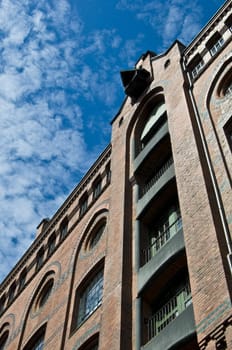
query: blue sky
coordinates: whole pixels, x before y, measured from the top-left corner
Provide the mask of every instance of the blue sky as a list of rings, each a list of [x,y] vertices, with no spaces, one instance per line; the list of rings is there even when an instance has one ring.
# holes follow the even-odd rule
[[[22,0],[1,0],[0,6],[0,200],[0,281],[4,278],[29,246],[35,237],[36,227],[42,219],[53,215],[96,158],[104,149],[110,141],[110,121],[117,112],[124,97],[119,71],[132,67],[140,55],[149,50],[161,53],[167,49],[176,38],[187,45],[195,35],[223,3],[223,0],[194,0],[190,1],[176,0]]]

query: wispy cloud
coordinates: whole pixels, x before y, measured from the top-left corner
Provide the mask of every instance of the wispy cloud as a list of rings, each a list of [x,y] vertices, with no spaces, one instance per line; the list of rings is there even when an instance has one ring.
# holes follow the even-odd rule
[[[126,0],[120,0],[117,5],[118,10],[126,10],[135,12],[137,18],[153,28],[155,32],[155,35],[159,36],[160,40],[160,47],[157,49],[163,50],[170,46],[175,39],[179,39],[186,45],[194,36],[198,32],[202,25],[202,8],[200,2],[196,0],[192,2],[188,2],[180,0],[156,1],[152,0],[145,3],[141,0],[134,1]]]
[[[28,247],[34,237],[36,227],[43,217],[51,216],[62,203],[67,195],[96,158],[97,153],[103,149],[104,141],[109,140],[110,128],[107,123],[114,115],[116,102],[119,96],[119,71],[121,67],[132,63],[132,58],[142,41],[142,36],[125,42],[115,29],[103,29],[85,33],[84,24],[68,0],[23,0],[2,0],[0,4],[0,174],[0,257],[1,264],[0,281]],[[103,135],[89,146],[86,138],[93,138],[97,135]],[[85,128],[89,129],[89,135],[85,133]],[[110,49],[112,54],[105,56]]]

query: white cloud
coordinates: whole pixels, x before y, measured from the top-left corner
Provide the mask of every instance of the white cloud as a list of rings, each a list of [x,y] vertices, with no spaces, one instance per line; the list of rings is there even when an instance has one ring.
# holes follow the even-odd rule
[[[84,139],[83,132],[82,111],[79,105],[70,108],[70,99],[76,99],[76,92],[67,91],[67,81],[72,82],[77,91],[78,85],[72,76],[78,61],[73,58],[74,51],[78,51],[80,43],[79,37],[81,30],[81,23],[77,25],[78,17],[72,18],[71,10],[68,1],[64,0],[56,1],[30,1],[2,0],[0,8],[1,51],[0,56],[0,145],[1,149],[0,162],[0,208],[1,216],[0,239],[0,253],[1,264],[0,278],[2,278],[28,246],[42,217],[52,215],[64,199],[67,192],[72,190],[76,177],[87,170],[95,156],[93,152],[89,154]],[[99,50],[101,43],[96,39]],[[73,24],[69,28],[70,18]]]
[[[92,31],[86,35],[83,23],[73,11],[68,0],[27,0],[23,1],[13,0],[2,0],[0,4],[0,145],[1,149],[0,160],[0,258],[1,262],[0,281],[29,246],[35,233],[36,227],[43,217],[51,217],[74,186],[96,158],[97,153],[102,151],[104,144],[103,139],[109,136],[110,128],[107,122],[115,115],[115,103],[121,91],[119,72],[122,67],[133,65],[135,57],[143,40],[142,34],[131,40],[124,41],[115,29],[105,29]],[[91,139],[98,137],[90,148],[86,143],[85,138]],[[110,48],[111,55],[105,56]],[[89,135],[84,134],[87,127]]]
[[[118,10],[122,10],[133,11],[138,19],[144,21],[146,24],[151,26],[155,31],[155,35],[160,37],[161,43],[158,50],[163,50],[168,48],[172,43],[176,39],[182,40],[186,45],[190,41],[199,30],[201,26],[202,12],[202,8],[201,3],[197,0],[192,2],[188,2],[181,0],[175,0],[157,1],[151,0],[145,3],[139,0],[135,1],[125,0],[120,0],[117,5]]]

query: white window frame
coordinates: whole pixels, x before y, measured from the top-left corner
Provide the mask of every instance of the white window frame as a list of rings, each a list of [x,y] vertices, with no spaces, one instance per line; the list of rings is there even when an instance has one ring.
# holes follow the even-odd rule
[[[199,75],[200,72],[203,68],[205,64],[203,60],[201,60],[194,68],[192,71],[192,75],[193,77],[194,78]]]
[[[224,44],[224,40],[223,37],[220,37],[218,41],[211,47],[210,52],[213,57],[221,48]]]

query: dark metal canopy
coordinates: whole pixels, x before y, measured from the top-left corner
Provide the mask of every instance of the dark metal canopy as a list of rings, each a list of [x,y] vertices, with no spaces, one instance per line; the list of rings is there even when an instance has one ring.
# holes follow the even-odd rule
[[[141,69],[137,69],[122,71],[120,72],[121,78],[124,88],[126,95],[131,97],[132,98],[137,99],[145,90],[149,85],[151,81],[151,76],[149,72],[145,69],[143,68],[139,68]]]

